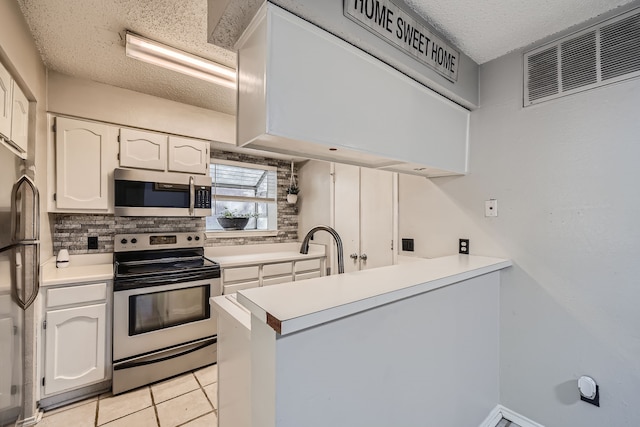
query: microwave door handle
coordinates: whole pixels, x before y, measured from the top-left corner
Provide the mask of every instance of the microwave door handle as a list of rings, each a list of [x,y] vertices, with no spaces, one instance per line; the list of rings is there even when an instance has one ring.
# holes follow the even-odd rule
[[[194,215],[195,203],[195,190],[194,177],[190,175],[189,180],[189,192],[190,196],[189,207],[189,215],[192,216]]]

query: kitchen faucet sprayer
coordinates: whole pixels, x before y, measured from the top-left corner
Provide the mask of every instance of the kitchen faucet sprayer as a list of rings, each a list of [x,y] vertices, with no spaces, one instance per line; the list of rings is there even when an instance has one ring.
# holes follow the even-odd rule
[[[314,233],[321,230],[326,231],[333,237],[336,243],[337,248],[338,264],[338,274],[344,273],[343,245],[341,239],[336,230],[328,226],[320,225],[313,228],[307,233],[302,242],[300,253],[303,254],[307,254],[309,249],[309,242]]]

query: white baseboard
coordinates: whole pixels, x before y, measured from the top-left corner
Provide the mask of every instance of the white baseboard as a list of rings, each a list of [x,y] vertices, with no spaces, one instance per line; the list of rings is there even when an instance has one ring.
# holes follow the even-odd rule
[[[545,427],[540,424],[533,421],[524,416],[517,413],[501,405],[497,405],[480,425],[479,427],[495,427],[499,423],[502,418],[504,418],[522,427]]]

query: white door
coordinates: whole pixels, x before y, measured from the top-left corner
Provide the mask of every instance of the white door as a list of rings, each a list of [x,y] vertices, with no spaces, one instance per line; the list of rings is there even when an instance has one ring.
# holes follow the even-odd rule
[[[359,271],[360,239],[360,167],[341,164],[335,164],[334,174],[335,192],[335,212],[334,227],[343,242],[344,254],[345,272]],[[334,261],[332,268],[332,274],[337,274],[337,257],[333,257]],[[333,244],[328,249],[332,250]]]
[[[335,164],[335,214],[334,227],[342,239],[344,248],[345,272],[357,271],[363,269],[392,265],[393,261],[392,243],[393,239],[393,173],[384,171],[340,164]],[[333,269],[338,269],[336,264]]]
[[[12,94],[13,102],[12,107],[11,130],[11,140],[23,153],[27,153],[28,135],[28,125],[29,103],[26,97],[14,81],[13,84]]]
[[[167,135],[122,128],[120,131],[120,166],[136,168],[165,171],[167,163]]]
[[[208,174],[209,158],[209,143],[205,141],[196,140],[185,138],[169,136],[168,171],[202,174]]]
[[[0,135],[7,139],[10,139],[11,133],[11,120],[12,98],[11,90],[12,88],[12,79],[9,73],[0,62]]]
[[[109,157],[114,154],[115,136],[111,127],[101,124],[64,118],[56,118],[56,205],[57,209],[93,210],[109,208],[109,189],[111,185],[109,181],[109,171],[106,166],[112,163]]]
[[[106,303],[51,311],[46,312],[45,351],[45,396],[90,384],[106,378],[106,366],[105,362],[106,344]]]
[[[393,174],[389,172],[365,168],[361,168],[360,187],[360,269],[376,268],[393,264],[393,252],[392,248],[393,234]]]

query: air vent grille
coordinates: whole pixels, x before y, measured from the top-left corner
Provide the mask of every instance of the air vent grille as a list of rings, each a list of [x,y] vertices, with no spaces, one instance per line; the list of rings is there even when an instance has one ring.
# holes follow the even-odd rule
[[[524,56],[525,63],[524,72],[524,105],[526,106],[623,80],[640,76],[640,8],[632,11],[528,52]]]
[[[601,57],[602,79],[606,80],[621,76],[630,73],[640,71],[640,13],[619,21],[605,26],[601,28]]]
[[[557,76],[558,70],[558,66],[557,47],[555,46],[549,49],[530,56],[528,63],[528,70],[529,74],[528,87],[529,98],[533,100],[544,98],[558,93],[559,88]]]

